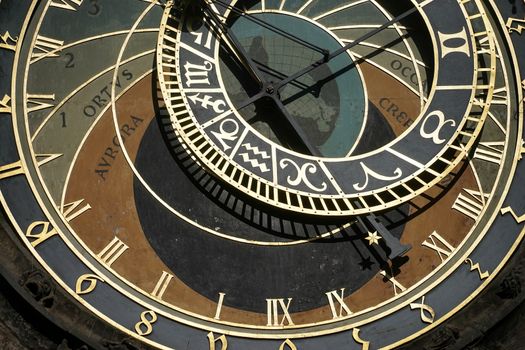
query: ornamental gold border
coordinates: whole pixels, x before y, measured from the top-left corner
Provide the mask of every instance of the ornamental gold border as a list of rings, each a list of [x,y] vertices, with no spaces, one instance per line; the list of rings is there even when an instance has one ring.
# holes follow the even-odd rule
[[[290,327],[286,327],[286,329],[299,328],[301,328],[309,325],[300,325],[302,326]],[[354,316],[364,312],[368,311],[369,309],[362,311],[358,313],[353,314]],[[340,319],[336,320],[338,321],[330,321],[329,323],[339,322],[342,320]],[[222,322],[222,321],[219,323],[228,324],[227,322]],[[394,299],[396,298],[391,298],[387,303]],[[317,323],[314,325],[318,325],[322,323]],[[149,293],[142,293],[147,295]],[[164,305],[165,303],[161,301]],[[213,321],[211,322],[217,322],[215,321],[211,320]],[[246,328],[246,325],[242,325],[245,326]],[[351,317],[346,317],[349,318]],[[382,305],[381,303],[380,305]],[[199,314],[198,316],[200,316]]]
[[[153,345],[157,345],[147,340],[146,338],[137,336],[136,334],[110,320],[106,317],[99,311],[90,306],[90,305],[72,291],[62,282],[54,272],[50,270],[46,263],[41,258],[36,250],[31,247],[29,242],[25,237],[25,235],[16,224],[16,222],[9,211],[8,215],[11,220],[11,223],[16,226],[17,231],[24,241],[28,248],[37,259],[44,267],[53,277],[60,284],[70,293],[72,294],[74,298],[87,307],[100,317],[104,319],[113,325],[131,335]],[[525,233],[525,230],[523,230],[519,238],[498,267],[492,274],[491,278],[480,286],[479,290],[483,289],[484,287],[496,274],[510,257],[512,253],[516,248]],[[67,244],[72,248],[74,248],[67,239],[61,229],[57,227],[61,238]],[[36,195],[38,203],[42,204],[42,200],[37,194],[39,193],[35,191],[34,184],[30,181],[31,187]],[[25,159],[23,152],[19,155],[25,167],[27,170],[27,163]],[[71,250],[85,262],[85,257],[78,252],[74,249]],[[19,57],[19,47],[16,53],[15,63],[15,67],[18,65]],[[520,153],[516,152],[513,168],[515,170],[517,159]],[[50,218],[48,208],[41,207],[45,214]],[[15,137],[18,144],[20,147],[20,141],[19,136],[17,133]],[[523,115],[523,106],[520,102],[520,115]],[[4,199],[2,196],[1,200],[4,206],[8,210]],[[498,207],[502,207],[501,206],[505,198],[501,198]],[[437,321],[443,322],[441,321],[450,316],[448,314]],[[28,16],[24,25],[26,29],[29,20],[29,16]],[[510,182],[507,182],[506,188],[507,192],[510,185]],[[513,51],[512,56],[515,62],[516,60],[515,53]],[[14,87],[17,81],[13,80],[13,92],[15,91]],[[23,39],[23,34],[25,34],[25,29],[24,30],[21,35],[21,42]],[[459,261],[456,267],[463,263],[463,261]],[[519,128],[521,132],[522,125],[520,121]],[[476,293],[471,294],[471,298],[475,297]],[[493,216],[495,217],[498,213],[494,211]],[[310,336],[321,335],[322,333],[310,335]],[[54,228],[56,223],[52,220],[49,221],[54,224]],[[309,335],[303,334],[302,337],[308,337]],[[13,99],[16,99],[16,94],[13,94]],[[128,297],[133,300],[137,299],[134,297]],[[521,87],[518,92],[521,96]],[[475,245],[469,247],[472,249],[475,248]],[[281,339],[285,336],[280,336],[277,338]],[[274,337],[270,337],[270,339],[277,339]],[[32,8],[33,10],[35,3],[33,3]],[[13,75],[15,76],[16,69],[15,69]],[[479,240],[481,239],[483,235],[480,235]],[[122,288],[115,288],[120,291]],[[346,327],[347,330],[353,327]],[[406,338],[406,341],[410,340],[410,338]],[[31,180],[31,179],[28,175],[28,180]],[[344,329],[339,329],[337,330],[342,331]],[[111,281],[111,285],[113,285],[113,281]],[[13,118],[16,125],[15,118]],[[335,329],[331,332],[337,331]],[[415,301],[418,298],[414,298]],[[465,303],[469,303],[466,300]],[[91,264],[86,264],[89,266]],[[454,309],[454,314],[456,311]],[[436,270],[440,270],[439,268]],[[507,39],[508,41],[508,34]],[[96,271],[95,269],[92,270]],[[443,276],[440,277],[444,278]]]
[[[293,327],[288,327],[291,328],[295,328]],[[338,321],[340,321],[339,319]],[[333,320],[332,322],[334,322]],[[225,323],[224,321],[223,323]],[[317,324],[319,324],[318,322]],[[391,298],[391,300],[392,300],[392,299]],[[357,313],[356,312],[356,314],[357,314]],[[298,325],[298,327],[299,327],[299,326]],[[301,325],[301,327],[302,327],[302,326]]]

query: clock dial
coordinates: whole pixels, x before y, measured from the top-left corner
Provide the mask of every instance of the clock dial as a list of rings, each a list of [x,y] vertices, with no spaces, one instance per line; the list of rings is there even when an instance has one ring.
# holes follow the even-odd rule
[[[525,205],[520,184],[523,176],[523,87],[512,45],[492,2],[475,0],[377,1],[330,0],[244,1],[112,1],[52,0],[22,2],[19,8],[26,15],[10,20],[0,48],[12,77],[0,105],[0,196],[9,228],[54,279],[80,303],[118,329],[157,348],[234,349],[374,349],[396,347],[441,324],[476,295],[493,279],[522,239]]]
[[[487,105],[474,105],[476,98],[484,97],[490,103],[495,77],[495,58],[479,53],[483,48],[495,55],[492,40],[486,36],[483,24],[477,33],[454,3],[449,10],[458,16],[445,22],[433,9],[434,3],[410,3],[407,10],[396,16],[374,2],[352,3],[319,14],[312,9],[310,16],[282,10],[244,11],[222,1],[216,4],[224,9],[224,16],[244,14],[228,32],[220,20],[219,10],[210,5],[194,14],[193,8],[167,9],[163,20],[167,23],[161,35],[164,47],[157,57],[163,94],[177,134],[194,155],[218,176],[257,199],[288,210],[317,215],[352,215],[391,208],[413,198],[439,182],[456,167],[475,143],[488,114]],[[435,74],[430,95],[420,115],[405,133],[379,149],[353,155],[365,123],[363,98],[366,94],[360,72],[350,50],[359,45],[367,44],[366,39],[392,27],[398,30],[394,38],[382,36],[383,48],[411,34],[402,32],[399,21],[415,13],[419,7],[422,12],[417,24],[435,34],[432,68],[447,67]],[[267,66],[263,61],[290,55],[276,49],[274,53],[262,52],[259,59],[245,59],[251,48],[244,48],[233,31],[244,26],[241,34],[259,43],[259,51],[276,46],[274,36],[283,37],[275,28],[286,31],[285,40],[298,41],[299,37],[315,38],[300,44],[318,52],[307,64],[293,58],[288,59],[300,68],[289,65],[274,71],[257,68],[257,64]],[[221,34],[240,56],[239,60],[250,67],[240,83],[247,79],[255,80],[255,94],[235,106],[226,92],[234,89],[224,85],[219,64],[214,64],[213,51],[218,51]],[[305,95],[318,94],[321,102],[323,88],[329,96],[343,95],[342,108],[336,106],[338,117],[329,140],[320,145],[311,134],[321,126],[306,122],[313,116],[299,116],[295,112],[300,105],[317,117],[325,116],[329,108],[316,112],[302,99]],[[357,25],[351,20],[363,16],[347,16],[349,23],[340,24],[343,13],[357,9],[370,12],[369,16],[382,25],[361,36],[355,33],[332,34],[328,28],[351,28]],[[270,134],[282,131],[285,141],[273,142],[249,126],[252,120],[269,120]],[[257,115],[244,120],[240,115],[252,103]],[[478,37],[478,42],[469,42],[469,36]],[[468,118],[472,113],[480,114],[478,119]],[[330,82],[337,93],[330,93]],[[293,45],[288,45],[289,50],[297,52]],[[424,36],[418,40],[429,40]]]

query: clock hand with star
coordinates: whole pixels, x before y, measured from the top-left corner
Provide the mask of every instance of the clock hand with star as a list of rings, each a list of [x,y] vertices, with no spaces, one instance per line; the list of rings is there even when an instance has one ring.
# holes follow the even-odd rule
[[[390,250],[388,257],[392,260],[402,256],[411,249],[411,245],[405,245],[401,243],[399,239],[392,235],[392,234],[379,220],[376,215],[372,213],[368,215],[364,218],[357,218],[363,226],[367,227],[366,223],[373,227],[376,233],[379,237],[374,239],[382,239],[385,244]]]

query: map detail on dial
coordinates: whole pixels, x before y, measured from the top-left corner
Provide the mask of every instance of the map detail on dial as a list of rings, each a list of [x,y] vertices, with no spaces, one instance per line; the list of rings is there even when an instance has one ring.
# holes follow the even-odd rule
[[[2,230],[87,312],[134,341],[157,349],[252,350],[393,349],[408,343],[450,320],[493,281],[523,240],[525,220],[525,140],[523,126],[525,79],[525,19],[508,14],[507,6],[491,0],[185,0],[1,0],[0,5],[0,197]]]

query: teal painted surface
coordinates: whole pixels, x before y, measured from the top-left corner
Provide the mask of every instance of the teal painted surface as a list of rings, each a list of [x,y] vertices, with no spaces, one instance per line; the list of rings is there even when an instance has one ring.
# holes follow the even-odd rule
[[[363,83],[359,73],[349,55],[343,54],[313,72],[300,78],[295,84],[290,84],[281,90],[281,98],[290,114],[296,118],[307,134],[311,143],[319,149],[322,155],[329,157],[341,157],[347,155],[357,141],[365,120],[364,116],[366,103]],[[285,38],[281,35],[246,18],[239,18],[232,27],[236,35],[249,53],[257,62],[269,67],[273,72],[267,77],[276,81],[294,73],[323,57],[320,52]],[[261,13],[254,16],[282,30],[316,46],[332,52],[341,48],[341,44],[327,32],[313,23],[301,18],[278,13]],[[320,86],[318,81],[325,81]]]

